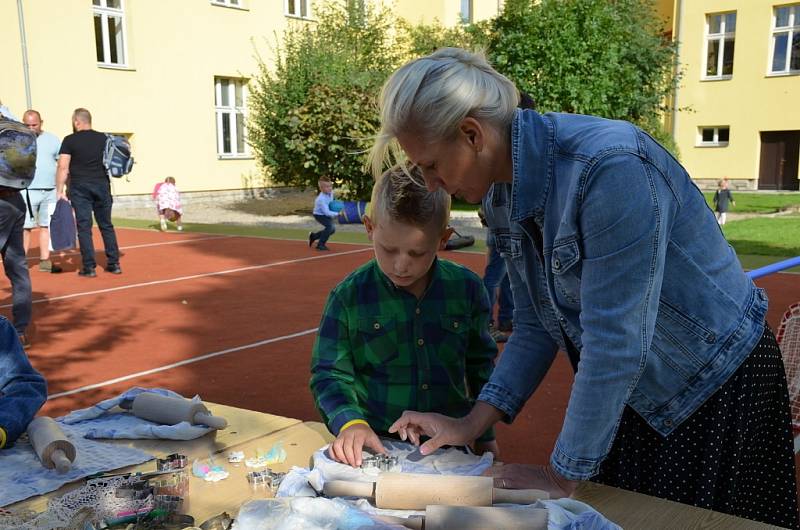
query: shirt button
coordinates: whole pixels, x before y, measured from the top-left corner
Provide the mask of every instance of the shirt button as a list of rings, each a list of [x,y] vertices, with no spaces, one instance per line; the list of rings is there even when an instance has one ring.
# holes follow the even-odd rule
[[[429,385],[425,383],[424,382],[421,386],[422,391],[423,390],[427,390],[429,389]]]
[[[423,346],[424,344],[424,340],[421,338],[417,340],[418,347],[419,346]]]
[[[375,322],[373,326],[375,330],[379,330],[381,326],[380,325],[378,322]]]
[[[459,327],[459,322],[455,321],[457,322],[453,322],[453,327],[456,329],[460,328]]]
[[[415,312],[417,315],[421,314],[421,310],[418,306],[415,311]]]

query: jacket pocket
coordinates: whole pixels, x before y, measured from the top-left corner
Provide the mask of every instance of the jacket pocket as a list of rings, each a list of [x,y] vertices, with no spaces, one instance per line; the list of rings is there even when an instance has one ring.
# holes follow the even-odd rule
[[[356,355],[355,365],[378,365],[388,363],[398,358],[397,335],[397,324],[395,319],[391,317],[376,316],[368,318],[359,319],[358,324],[357,349],[363,349],[363,360]]]
[[[556,295],[564,305],[580,307],[581,267],[581,255],[578,243],[573,240],[555,246],[550,257],[550,267],[552,272]]]
[[[507,230],[494,230],[495,240],[498,252],[505,258],[519,259],[522,255],[522,234],[513,233]]]

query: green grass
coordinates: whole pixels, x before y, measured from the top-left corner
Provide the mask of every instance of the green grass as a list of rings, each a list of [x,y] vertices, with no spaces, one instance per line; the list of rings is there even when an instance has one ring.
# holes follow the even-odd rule
[[[800,207],[800,193],[742,193],[733,191],[733,195],[737,206],[731,208],[730,212],[737,213],[773,213],[785,208],[796,207]],[[704,195],[709,205],[713,208],[713,200],[714,192],[705,192]]]
[[[745,255],[776,256],[800,256],[800,215],[774,218],[754,218],[728,222],[723,228],[723,233],[738,254]]]

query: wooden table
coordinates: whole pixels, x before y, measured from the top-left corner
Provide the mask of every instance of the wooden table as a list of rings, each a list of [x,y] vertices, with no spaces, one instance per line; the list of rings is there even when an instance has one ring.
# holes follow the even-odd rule
[[[247,500],[272,497],[270,492],[262,487],[252,488],[245,478],[249,469],[244,464],[234,465],[226,462],[227,452],[231,450],[244,451],[247,457],[254,456],[257,450],[265,451],[280,441],[288,454],[285,463],[269,466],[275,471],[287,472],[293,465],[308,467],[312,453],[333,439],[323,424],[318,422],[308,422],[219,405],[208,404],[213,414],[228,418],[229,427],[224,431],[188,442],[142,440],[119,442],[149,451],[160,456],[178,452],[187,455],[190,460],[216,454],[230,475],[227,479],[214,483],[192,476],[190,480],[190,492],[183,511],[193,516],[198,525],[207,519],[224,511],[235,517],[240,505]],[[715,530],[762,530],[779,528],[711,511],[603,485],[587,482],[581,484],[573,497],[590,505],[626,530],[691,529]],[[50,494],[14,504],[12,508],[27,508],[41,511],[45,509],[47,498],[58,496],[83,484],[78,480]],[[151,471],[155,469],[154,462],[150,461],[121,471]]]

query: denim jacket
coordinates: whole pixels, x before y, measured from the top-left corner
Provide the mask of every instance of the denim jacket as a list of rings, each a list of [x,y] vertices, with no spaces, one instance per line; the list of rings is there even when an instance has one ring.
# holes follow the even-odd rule
[[[563,426],[550,459],[555,471],[577,481],[594,476],[612,446],[625,404],[630,406],[663,436],[668,435],[712,395],[743,362],[762,336],[768,298],[744,273],[732,248],[727,244],[711,210],[683,167],[647,134],[629,123],[579,115],[547,114],[518,110],[511,128],[513,183],[496,183],[484,200],[487,221],[508,264],[515,304],[514,331],[491,378],[477,398],[499,408],[511,422],[546,374],[558,350],[567,351],[563,332],[581,354]]]
[[[0,316],[0,431],[0,448],[14,442],[24,431],[46,399],[47,395],[46,383],[43,377],[31,366],[23,350],[14,327],[4,318]]]

